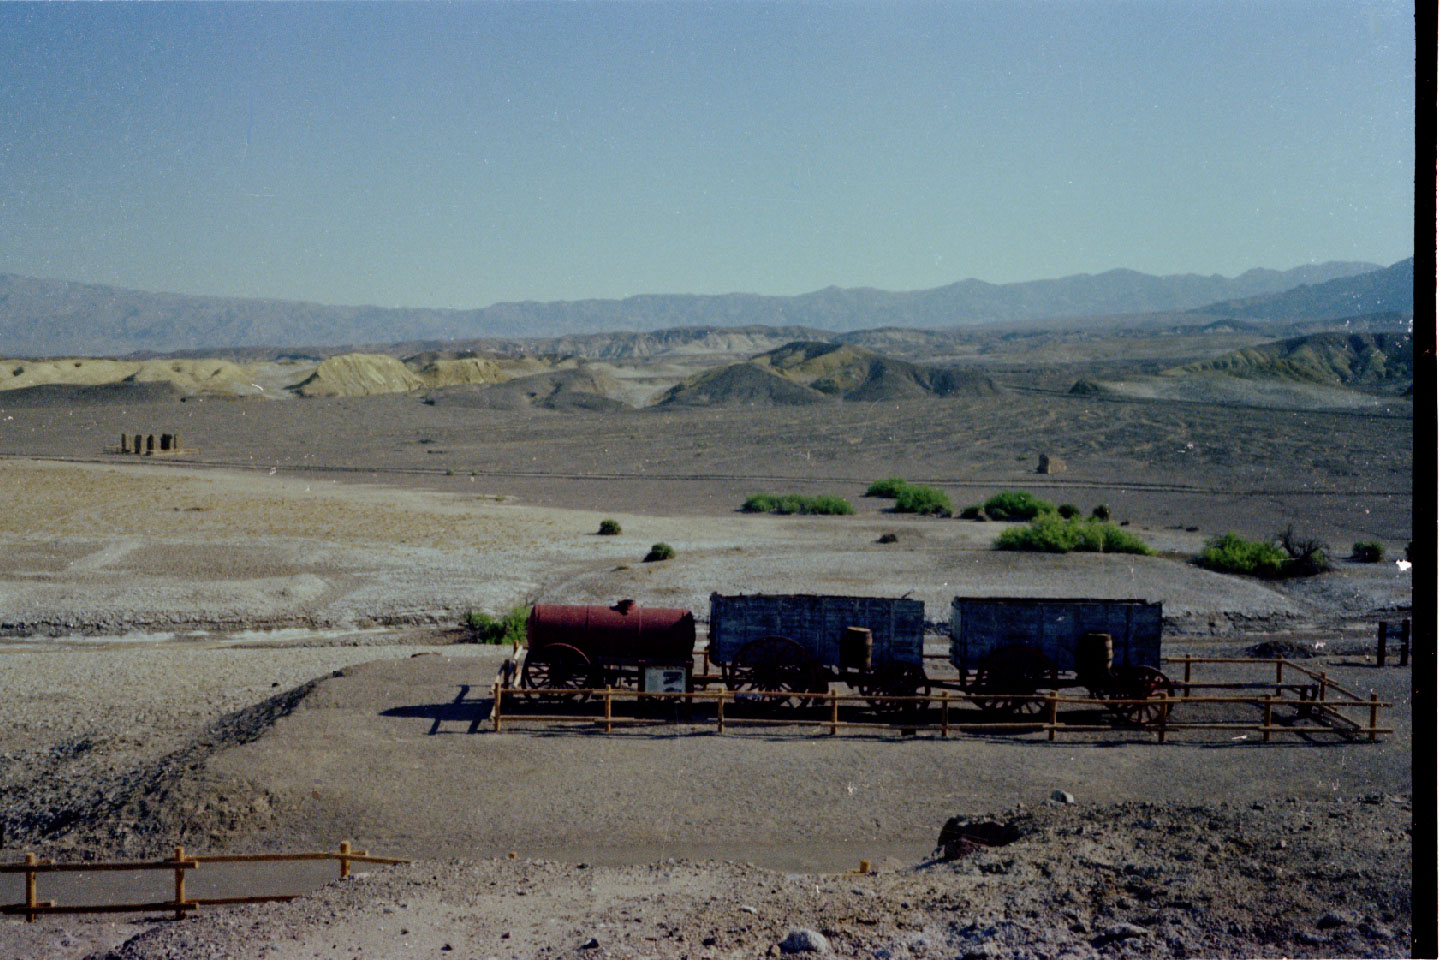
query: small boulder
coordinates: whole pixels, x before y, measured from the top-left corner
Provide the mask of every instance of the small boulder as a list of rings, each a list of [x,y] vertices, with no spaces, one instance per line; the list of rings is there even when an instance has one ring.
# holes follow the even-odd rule
[[[792,928],[779,945],[781,951],[788,954],[803,953],[828,953],[830,949],[828,941],[823,935],[817,931],[806,928]]]
[[[1066,464],[1062,459],[1045,454],[1041,454],[1038,458],[1038,463],[1036,472],[1039,474],[1056,474],[1066,471]]]
[[[1055,789],[1051,794],[1050,799],[1055,802],[1063,804],[1075,804],[1075,799],[1073,795],[1063,790]]]

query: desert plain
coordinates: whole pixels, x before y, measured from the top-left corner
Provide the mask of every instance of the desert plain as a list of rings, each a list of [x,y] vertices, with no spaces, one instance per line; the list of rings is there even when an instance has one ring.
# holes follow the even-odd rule
[[[1405,956],[1411,948],[1411,671],[1371,659],[1376,621],[1409,616],[1412,572],[1399,558],[1412,535],[1413,424],[1407,399],[1336,405],[1068,391],[1077,360],[1060,368],[1000,370],[995,393],[793,405],[764,402],[595,409],[476,403],[466,390],[264,400],[126,393],[0,393],[0,822],[4,856],[104,859],[165,854],[176,844],[213,853],[332,848],[343,840],[415,862],[342,880],[301,870],[266,880],[306,895],[288,904],[217,908],[176,922],[157,915],[62,917],[0,923],[0,956],[106,957],[613,956],[759,957],[807,943],[846,957]],[[1139,598],[1164,602],[1166,655],[1236,656],[1263,640],[1285,640],[1338,682],[1391,703],[1380,743],[1325,736],[1155,741],[1136,731],[1050,742],[1040,733],[931,738],[679,727],[612,735],[539,725],[492,732],[488,689],[507,650],[464,642],[463,614],[530,603],[640,603],[706,612],[711,591],[907,595],[924,600],[937,647],[952,596]],[[961,506],[1013,488],[1088,509],[1102,503],[1157,555],[1007,553],[991,549],[1002,523],[900,515],[863,491],[887,475],[937,486]],[[1288,526],[1331,543],[1337,566],[1321,576],[1274,582],[1214,573],[1191,562],[1208,539],[1228,531],[1262,539]],[[952,816],[998,819],[1024,828],[1017,842],[950,861],[933,856],[942,825]],[[737,509],[754,492],[843,495],[854,516],[753,516]],[[120,435],[164,432],[184,438],[173,457],[118,453]],[[126,898],[127,891],[81,881],[46,880],[57,896]],[[1384,544],[1383,564],[1344,559],[1360,539]],[[641,562],[654,542],[673,545],[674,560]],[[1039,454],[1064,462],[1064,472],[1036,474]],[[618,521],[622,534],[597,536],[601,519]]]

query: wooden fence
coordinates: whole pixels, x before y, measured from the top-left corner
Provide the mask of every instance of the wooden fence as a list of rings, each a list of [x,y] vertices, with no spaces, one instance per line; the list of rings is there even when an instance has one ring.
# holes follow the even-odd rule
[[[0,874],[24,874],[24,902],[15,904],[0,905],[0,915],[23,915],[27,921],[33,921],[41,914],[115,913],[149,911],[173,911],[175,919],[182,919],[186,913],[199,907],[289,901],[298,895],[265,895],[200,898],[186,895],[186,872],[207,863],[293,862],[324,860],[339,861],[339,878],[349,877],[352,863],[404,864],[411,862],[405,859],[372,856],[365,850],[353,851],[349,842],[341,842],[338,852],[323,852],[223,855],[188,855],[183,847],[177,845],[172,859],[151,861],[113,861],[61,863],[38,859],[34,853],[26,853],[24,863],[0,864]],[[173,896],[171,900],[115,904],[63,905],[37,899],[38,875],[44,873],[79,873],[154,870],[173,871]]]
[[[722,735],[728,727],[745,725],[817,728],[833,736],[841,731],[892,730],[911,735],[924,731],[944,737],[956,733],[1044,732],[1052,742],[1061,733],[1113,732],[1127,729],[1153,733],[1161,744],[1172,731],[1259,734],[1265,744],[1276,734],[1328,734],[1375,742],[1394,730],[1380,725],[1380,710],[1394,706],[1372,693],[1367,699],[1335,682],[1324,671],[1316,672],[1287,660],[1274,660],[1274,681],[1203,681],[1192,678],[1196,664],[1242,664],[1269,670],[1270,660],[1186,657],[1165,659],[1166,664],[1183,664],[1183,678],[1172,682],[1181,695],[1135,700],[1049,693],[1004,698],[1013,701],[1029,700],[1032,716],[1001,719],[987,716],[978,709],[959,709],[968,704],[995,700],[995,696],[947,689],[925,696],[877,696],[829,692],[799,695],[792,691],[759,692],[703,689],[686,692],[647,692],[630,688],[558,689],[515,689],[506,682],[515,672],[504,670],[491,687],[493,702],[489,720],[497,733],[508,723],[584,724],[610,734],[618,727],[682,723],[711,725]],[[1245,705],[1257,709],[1262,719],[1257,723],[1175,720],[1175,709],[1196,705]],[[1149,706],[1155,719],[1142,723],[1085,723],[1061,718],[1061,707],[1111,710],[1127,706]],[[674,708],[669,718],[616,714],[616,704],[668,703]],[[528,704],[592,703],[600,713],[537,713],[522,708]],[[803,699],[803,707],[755,716],[736,715],[734,707],[791,704]],[[841,707],[867,707],[878,716],[873,720],[841,719]],[[1277,722],[1277,710],[1294,710],[1295,718],[1309,723]],[[695,719],[693,709],[697,705],[713,706],[713,718]],[[1197,688],[1235,691],[1220,695],[1195,695]],[[876,706],[889,706],[899,715],[884,719]],[[507,712],[506,700],[522,709]],[[679,721],[680,707],[686,708],[687,718]],[[1305,679],[1285,675],[1288,669]]]

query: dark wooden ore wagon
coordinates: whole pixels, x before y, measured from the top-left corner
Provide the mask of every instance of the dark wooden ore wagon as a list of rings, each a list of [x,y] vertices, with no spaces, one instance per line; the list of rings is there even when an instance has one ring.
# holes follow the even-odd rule
[[[579,691],[600,688],[664,684],[664,689],[688,691],[695,644],[695,620],[690,610],[643,607],[627,598],[611,606],[576,606],[535,604],[526,623],[526,654],[520,676],[522,688]],[[584,699],[583,692],[571,698]]]
[[[792,697],[778,700],[795,705],[806,703],[813,694],[828,692],[831,682],[845,681],[868,697],[928,695],[929,684],[923,667],[924,607],[921,600],[819,595],[727,595],[711,594],[709,659],[721,666],[727,688],[739,692],[776,691],[793,693]],[[919,704],[876,700],[871,705],[880,710],[912,709]]]
[[[972,599],[956,597],[951,604],[951,659],[967,692],[976,695],[982,709],[1001,714],[1037,713],[1044,705],[1039,693],[1071,686],[1086,687],[1094,698],[1119,701],[1110,708],[1117,717],[1136,723],[1153,723],[1167,715],[1169,707],[1164,698],[1174,693],[1172,685],[1161,669],[1162,604],[1135,600],[1093,599]]]

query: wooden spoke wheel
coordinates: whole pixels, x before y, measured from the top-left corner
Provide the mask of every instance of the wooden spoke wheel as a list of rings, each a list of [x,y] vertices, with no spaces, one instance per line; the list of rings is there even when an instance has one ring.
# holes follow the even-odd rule
[[[892,701],[877,698],[895,696],[929,696],[929,682],[922,667],[915,664],[892,662],[880,666],[869,672],[858,682],[859,693],[868,698],[871,709],[877,713],[890,715],[920,713],[929,707],[929,700],[903,701]]]
[[[521,673],[521,686],[527,689],[550,690],[574,690],[583,691],[591,686],[594,668],[590,658],[575,646],[562,643],[553,643],[527,653]],[[572,694],[560,693],[550,694],[544,698],[558,701],[580,702],[588,698],[588,694],[581,692]]]
[[[755,701],[778,707],[801,707],[813,702],[815,694],[824,692],[827,685],[822,680],[818,666],[800,644],[788,638],[772,636],[751,641],[740,648],[733,660],[724,666],[724,679],[728,689],[740,694],[792,694],[788,696],[753,697]]]
[[[1055,686],[1055,669],[1048,657],[1037,649],[1022,645],[1012,645],[994,650],[980,664],[970,691],[978,697],[974,702],[984,712],[1007,718],[1038,715],[1044,708],[1045,702],[1038,694],[1042,686]]]
[[[1112,684],[1106,691],[1107,698],[1116,700],[1145,701],[1132,703],[1116,703],[1109,706],[1109,711],[1117,718],[1129,724],[1146,725],[1158,723],[1168,718],[1172,705],[1166,698],[1174,697],[1174,687],[1170,680],[1158,669],[1146,666],[1121,667],[1115,671]]]

